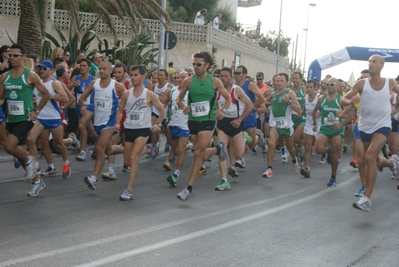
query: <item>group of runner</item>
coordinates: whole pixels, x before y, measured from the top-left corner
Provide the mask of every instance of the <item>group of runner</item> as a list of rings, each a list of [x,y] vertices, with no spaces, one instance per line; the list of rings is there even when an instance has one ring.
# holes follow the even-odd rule
[[[56,172],[47,143],[51,132],[54,147],[58,148],[63,159],[63,179],[71,176],[71,163],[68,159],[66,146],[73,145],[79,150],[76,160],[86,161],[86,146],[88,135],[96,140],[96,156],[93,174],[82,179],[90,189],[96,190],[99,177],[112,180],[116,179],[113,155],[123,154],[123,172],[129,172],[128,184],[120,196],[120,200],[132,200],[134,184],[137,177],[140,157],[144,155],[154,158],[158,155],[160,145],[159,138],[162,127],[171,148],[168,160],[162,166],[170,171],[175,161],[174,171],[166,179],[170,186],[176,187],[183,167],[186,150],[193,150],[193,160],[189,171],[187,184],[177,196],[182,201],[189,199],[198,174],[206,170],[204,164],[212,155],[218,155],[221,180],[214,190],[222,191],[231,189],[227,176],[238,177],[237,168],[245,167],[244,154],[248,151],[261,149],[267,160],[266,170],[262,176],[270,179],[274,176],[273,164],[276,149],[281,149],[282,163],[287,163],[290,154],[293,172],[310,178],[310,157],[313,152],[327,156],[327,162],[331,164],[331,176],[326,185],[331,187],[337,184],[336,174],[343,144],[344,130],[353,132],[354,139],[353,146],[357,161],[354,167],[358,167],[362,185],[356,195],[362,197],[352,206],[365,211],[370,210],[370,200],[378,168],[389,167],[394,177],[399,180],[399,158],[394,150],[389,160],[378,155],[392,132],[391,119],[397,110],[399,88],[395,80],[381,78],[380,73],[385,60],[376,54],[369,59],[369,77],[359,80],[347,94],[340,93],[340,79],[328,76],[320,83],[316,80],[303,81],[301,72],[292,73],[292,86],[287,73],[279,73],[273,77],[273,87],[264,86],[264,74],[258,71],[255,83],[248,79],[248,69],[241,65],[234,69],[224,68],[211,75],[215,60],[207,51],[194,54],[193,66],[194,76],[184,71],[177,73],[175,84],[168,82],[166,70],[158,70],[158,82],[153,84],[148,80],[146,66],[133,66],[129,68],[119,62],[114,66],[108,61],[101,61],[96,78],[90,74],[91,62],[85,58],[80,59],[80,74],[73,77],[67,85],[52,78],[54,73],[62,77],[62,71],[47,59],[38,65],[38,75],[24,67],[22,62],[26,55],[25,48],[15,43],[9,53],[12,69],[0,76],[0,102],[6,98],[7,117],[0,111],[0,140],[6,151],[17,159],[26,171],[27,178],[32,179],[32,187],[28,195],[34,197],[46,186],[41,177],[54,176]],[[79,120],[79,141],[74,133],[65,138],[60,116],[62,112],[59,102],[64,108],[74,102]],[[36,142],[39,136],[48,165],[47,171],[41,173],[38,164]],[[106,154],[109,162],[108,170],[102,174]]]

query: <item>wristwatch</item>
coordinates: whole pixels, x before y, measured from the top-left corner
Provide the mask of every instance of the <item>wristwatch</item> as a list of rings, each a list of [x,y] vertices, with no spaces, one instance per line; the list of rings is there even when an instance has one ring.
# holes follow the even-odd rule
[[[226,111],[226,110],[227,109],[223,108],[221,109],[224,114]]]
[[[292,104],[292,100],[290,100],[292,99],[288,100],[287,105],[291,105]]]
[[[37,114],[39,114],[40,110],[35,110],[33,111]]]

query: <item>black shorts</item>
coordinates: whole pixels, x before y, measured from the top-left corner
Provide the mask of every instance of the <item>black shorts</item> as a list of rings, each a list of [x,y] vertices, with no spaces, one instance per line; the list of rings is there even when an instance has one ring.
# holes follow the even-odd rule
[[[219,130],[223,132],[228,136],[233,137],[238,134],[241,134],[243,126],[242,127],[242,123],[239,128],[236,128],[231,125],[231,122],[236,119],[234,118],[223,118],[223,119],[218,121],[217,124],[218,131]]]
[[[25,145],[26,143],[26,137],[28,133],[32,128],[34,124],[33,123],[32,121],[20,121],[22,122],[12,123],[7,123],[6,127],[9,133],[17,137],[19,141],[19,144],[17,145]]]
[[[398,129],[399,123],[397,120],[392,119],[391,122],[392,123],[391,126],[392,124],[391,132],[398,133]]]
[[[151,112],[151,117],[154,117],[159,118],[159,115],[153,112]]]
[[[199,132],[204,131],[211,131],[213,132],[216,126],[216,122],[214,121],[188,121],[188,127],[191,135],[197,135]]]
[[[257,124],[256,128],[260,130],[262,129],[262,122],[259,116],[257,119]]]
[[[134,129],[126,129],[125,127],[124,132],[125,138],[125,142],[129,142],[134,143],[135,140],[139,137],[149,137],[151,134],[150,128]]]

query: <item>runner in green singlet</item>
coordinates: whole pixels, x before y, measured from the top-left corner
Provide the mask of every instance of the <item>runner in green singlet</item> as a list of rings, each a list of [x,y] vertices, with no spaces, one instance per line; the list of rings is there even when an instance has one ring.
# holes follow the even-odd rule
[[[331,177],[327,185],[330,187],[336,186],[336,174],[338,166],[338,160],[341,148],[341,144],[343,131],[343,125],[351,120],[350,114],[344,122],[338,114],[342,111],[340,102],[341,96],[337,93],[338,81],[336,78],[330,78],[326,84],[328,88],[327,93],[319,97],[318,101],[313,111],[313,120],[314,124],[313,131],[317,130],[316,115],[318,110],[320,110],[321,123],[320,132],[315,141],[315,152],[319,154],[328,153],[327,157],[327,161],[331,166]],[[330,141],[330,148],[326,147],[329,139]]]
[[[269,123],[270,131],[269,144],[269,148],[267,156],[268,167],[262,176],[266,178],[271,178],[273,175],[273,171],[272,167],[274,159],[275,148],[279,138],[285,139],[285,142],[292,159],[293,169],[294,173],[299,173],[299,165],[296,156],[296,152],[293,141],[294,141],[293,136],[294,131],[293,128],[293,124],[291,115],[293,111],[297,112],[299,114],[303,113],[301,107],[297,100],[295,93],[293,91],[286,88],[288,81],[288,75],[285,73],[279,73],[276,79],[276,85],[277,91],[272,93],[268,98],[266,102],[271,102],[271,107]]]
[[[27,134],[33,126],[32,122],[36,120],[37,115],[49,99],[50,95],[48,91],[44,86],[39,76],[25,67],[22,62],[26,57],[26,52],[24,47],[18,44],[12,44],[9,55],[11,64],[13,68],[0,76],[0,101],[7,97],[7,127],[9,134],[4,144],[5,151],[17,158],[21,163],[27,173],[27,177],[33,180],[32,190],[28,194],[28,196],[37,196],[45,186],[42,180],[37,176],[34,158],[27,155],[26,150],[20,146],[25,144],[25,139]],[[42,99],[34,110],[32,99],[34,86],[42,95]]]
[[[194,60],[193,65],[196,74],[184,80],[180,92],[177,103],[179,107],[183,110],[184,114],[188,114],[188,125],[191,136],[191,140],[194,146],[193,162],[190,168],[189,180],[187,185],[177,196],[180,200],[184,201],[188,199],[202,164],[205,161],[213,154],[218,154],[221,160],[225,159],[226,155],[223,142],[218,142],[215,148],[207,148],[209,144],[216,126],[216,119],[221,120],[223,117],[224,111],[228,109],[231,101],[229,94],[220,80],[208,72],[215,63],[211,55],[207,52],[201,52],[194,55]],[[222,109],[217,109],[216,96],[217,91],[226,99]],[[182,101],[188,90],[188,104],[186,107]]]
[[[294,124],[294,143],[296,147],[297,151],[297,155],[299,159],[299,162],[302,166],[304,158],[304,148],[303,143],[304,137],[303,133],[306,120],[305,114],[301,113],[299,116],[294,112],[292,115],[292,120]],[[302,110],[304,109],[305,99],[305,87],[301,85],[302,80],[303,76],[301,72],[294,72],[292,75],[292,81],[293,85],[290,89],[294,91],[297,97],[298,102],[300,105]]]

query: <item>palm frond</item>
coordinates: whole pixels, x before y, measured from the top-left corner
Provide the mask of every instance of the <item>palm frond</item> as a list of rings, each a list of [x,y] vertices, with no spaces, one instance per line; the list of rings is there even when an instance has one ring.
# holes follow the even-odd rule
[[[116,29],[113,21],[111,15],[107,9],[102,5],[101,1],[92,0],[88,0],[88,2],[90,5],[94,13],[98,14],[99,18],[106,24],[110,27],[112,33],[116,36]]]
[[[48,9],[47,0],[36,0],[34,2],[37,13],[38,23],[40,34],[43,38],[45,35],[45,34],[47,15]]]
[[[80,29],[80,23],[79,10],[78,1],[74,0],[60,0],[64,10],[67,10],[67,13],[71,22],[73,28],[77,31],[81,30]]]

